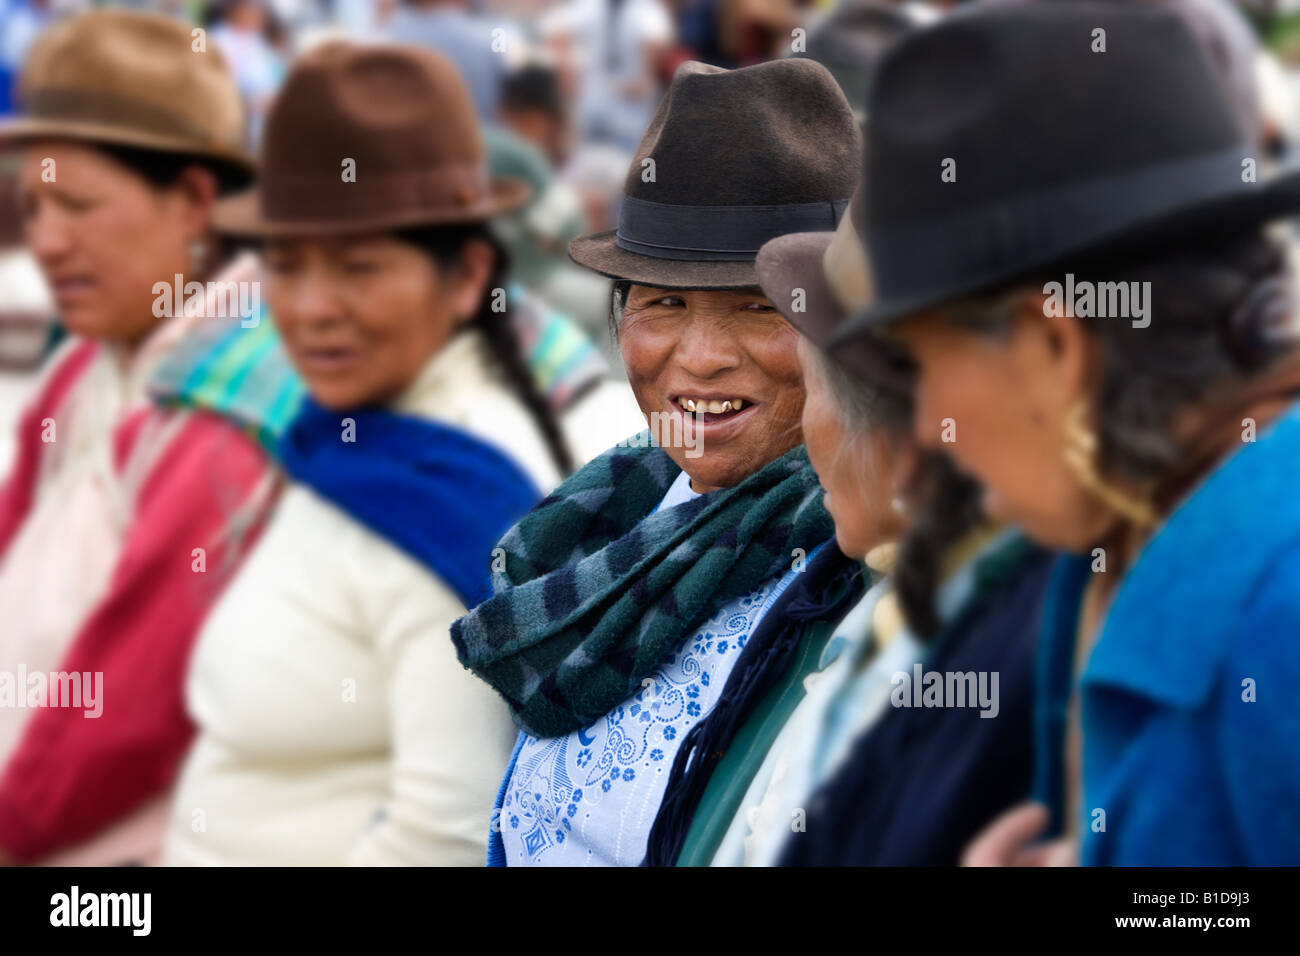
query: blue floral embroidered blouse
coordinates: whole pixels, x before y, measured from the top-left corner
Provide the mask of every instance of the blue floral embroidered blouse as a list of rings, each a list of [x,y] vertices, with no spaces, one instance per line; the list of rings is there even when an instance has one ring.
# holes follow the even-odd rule
[[[711,711],[748,637],[797,572],[793,571],[719,610],[640,689],[599,721],[568,736],[542,739],[521,733],[496,804],[488,865],[529,866],[637,866],[644,857],[649,831],[656,817],[676,753],[686,732]],[[658,507],[669,507],[696,497],[684,472],[669,490]]]

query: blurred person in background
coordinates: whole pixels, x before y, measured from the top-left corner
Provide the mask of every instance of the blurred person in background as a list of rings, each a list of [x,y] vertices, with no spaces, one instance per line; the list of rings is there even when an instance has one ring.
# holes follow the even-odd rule
[[[17,202],[18,153],[0,151],[0,474],[8,475],[13,453],[14,425],[37,370],[50,349],[56,328],[54,303],[47,284],[35,259],[23,245],[23,232]]]
[[[0,126],[0,140],[20,146],[19,205],[27,245],[44,273],[69,338],[51,359],[18,426],[16,459],[0,497],[0,668],[6,675],[62,673],[81,678],[84,699],[100,676],[102,715],[86,720],[81,709],[32,703],[0,707],[0,860],[111,865],[155,860],[160,849],[170,786],[193,729],[182,708],[182,678],[198,626],[259,528],[271,476],[259,448],[216,417],[151,409],[144,388],[151,372],[193,324],[177,302],[159,304],[158,285],[204,280],[221,265],[221,251],[210,231],[210,213],[220,193],[248,183],[251,170],[238,91],[219,53],[193,54],[189,28],[156,15],[104,9],[62,20],[33,45],[20,82],[25,114]]]
[[[263,122],[271,101],[283,78],[286,68],[284,58],[271,42],[273,17],[264,0],[223,0],[212,11],[210,20],[211,40],[222,50],[232,67],[238,87],[244,98],[249,118],[250,140],[254,145],[259,141]]]
[[[485,132],[491,169],[496,174],[525,180],[533,189],[529,202],[509,215],[494,219],[493,229],[510,253],[511,277],[546,306],[573,319],[607,359],[614,358],[608,321],[609,281],[574,264],[567,256],[567,243],[584,231],[585,217],[579,193],[566,182],[553,174],[544,157],[532,146],[504,130],[488,128]],[[608,443],[595,451],[608,449]]]
[[[541,16],[537,28],[554,62],[567,73],[575,97],[574,118],[577,136],[585,143],[610,143],[630,156],[638,145],[660,99],[667,70],[667,55],[674,39],[672,21],[662,0],[568,0]]]
[[[383,24],[387,37],[394,42],[419,45],[438,52],[452,60],[469,89],[480,121],[486,123],[497,123],[503,81],[513,65],[524,55],[523,37],[517,25],[506,17],[482,15],[466,0],[401,0],[401,4]]]
[[[1151,7],[1062,3],[986,9],[953,18],[901,42],[883,63],[870,105],[867,243],[877,296],[847,332],[887,329],[919,365],[915,430],[923,445],[946,453],[985,486],[984,508],[1046,546],[1070,552],[1053,571],[1044,618],[1037,689],[1035,802],[1008,812],[971,844],[965,859],[980,864],[1195,865],[1284,864],[1300,860],[1300,755],[1291,688],[1300,683],[1300,517],[1293,474],[1300,449],[1300,358],[1295,345],[1293,292],[1283,249],[1261,227],[1300,206],[1300,173],[1244,177],[1256,153],[1213,66],[1180,16]],[[922,168],[931,156],[960,157],[960,194]],[[969,224],[968,230],[922,228],[918,218],[936,209]],[[1112,39],[1103,62],[1085,41],[1099,29]],[[918,82],[936,108],[921,125],[916,114]],[[992,249],[983,238],[995,220],[999,241]]]
[[[719,45],[717,14],[718,0],[678,0],[672,6],[675,33],[678,45],[671,55],[685,59],[694,59],[725,68],[735,68],[736,64],[728,57],[724,55]]]
[[[651,431],[605,453],[577,473],[503,538],[504,567],[494,573],[494,595],[452,627],[459,658],[500,692],[522,728],[493,814],[490,865],[638,865],[676,754],[687,734],[716,705],[726,678],[764,613],[801,572],[800,554],[809,555],[832,530],[803,447],[799,419],[804,397],[791,328],[757,288],[753,257],[759,243],[799,225],[833,230],[856,180],[860,140],[850,109],[826,69],[812,62],[787,60],[731,72],[692,62],[680,67],[628,171],[620,229],[577,239],[569,247],[575,261],[613,279],[618,340],[630,382]],[[643,179],[644,160],[654,160],[655,178]]]
[[[217,210],[220,229],[261,242],[271,316],[308,393],[276,448],[290,483],[248,564],[206,623],[195,652],[186,700],[201,732],[181,775],[165,859],[174,864],[477,864],[484,858],[485,816],[514,736],[508,709],[456,660],[447,632],[451,622],[486,596],[493,546],[504,532],[571,467],[558,425],[529,376],[507,311],[495,307],[504,289],[505,258],[484,223],[527,199],[525,183],[488,177],[483,141],[468,90],[447,58],[412,47],[326,43],[298,60],[269,116],[257,190],[231,199]],[[355,182],[339,173],[355,161]]]
[[[601,143],[579,143],[567,165],[560,173],[564,182],[577,193],[587,230],[597,232],[612,228],[617,222],[623,196],[621,191],[631,154],[609,144]]]
[[[0,0],[0,117],[13,112],[15,105],[13,101],[14,87],[20,70],[29,48],[41,31],[54,22],[60,12],[56,7],[55,0]]]
[[[866,98],[871,82],[872,74],[884,51],[908,30],[920,25],[920,21],[908,6],[872,0],[844,0],[836,5],[830,13],[809,30],[805,49],[790,54],[814,59],[828,68],[844,92],[860,121],[866,120]]]
[[[500,107],[501,124],[517,136],[531,143],[541,151],[554,170],[562,169],[568,160],[571,146],[572,128],[568,107],[561,92],[555,70],[539,63],[530,63],[509,74],[504,81]]]
[[[789,54],[792,48],[794,28],[800,25],[804,18],[793,0],[718,0],[717,9],[719,50],[729,62],[742,66]]]

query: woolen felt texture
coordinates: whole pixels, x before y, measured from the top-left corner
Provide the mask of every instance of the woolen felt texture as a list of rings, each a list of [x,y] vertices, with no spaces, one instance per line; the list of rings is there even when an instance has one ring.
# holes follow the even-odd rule
[[[247,146],[243,103],[222,53],[214,47],[201,54],[193,53],[190,26],[159,14],[117,9],[95,9],[58,21],[43,31],[26,57],[17,92],[24,114],[0,122],[0,144],[50,138],[142,148],[213,160],[237,173],[245,183],[255,164]]]
[[[1258,147],[1248,144],[1215,69],[1180,17],[1151,5],[1069,2],[983,7],[906,36],[884,56],[869,101],[865,235],[877,297],[841,334],[890,321],[968,294],[986,291],[1103,251],[1138,248],[1200,233],[1213,236],[1246,230],[1300,208],[1300,169],[1257,183],[1242,182],[1240,159],[1257,158]],[[1211,156],[1224,160],[1201,174],[1181,180],[1176,166]],[[1106,30],[1106,52],[1092,53],[1092,31]],[[941,163],[955,159],[956,181],[944,182]],[[1070,209],[1068,190],[1094,190]]]
[[[502,694],[520,727],[536,737],[563,736],[592,724],[640,689],[642,680],[668,660],[709,614],[789,572],[794,548],[810,551],[834,531],[822,504],[822,492],[802,445],[737,484],[661,510],[655,510],[681,471],[664,450],[651,444],[648,430],[627,447],[613,447],[565,481],[500,541],[505,567],[493,572],[494,596],[452,625],[451,634],[460,661]]]
[[[849,104],[826,68],[812,60],[785,59],[729,71],[690,60],[679,67],[638,148],[624,183],[624,195],[661,204],[707,206],[748,206],[815,203],[849,198],[857,184],[862,138]],[[752,261],[697,261],[658,258],[622,249],[616,243],[616,229],[572,240],[568,252],[574,261],[604,275],[662,288],[731,289],[757,286]],[[654,160],[654,182],[643,182],[643,159]],[[683,236],[682,246],[691,246],[690,237]]]
[[[521,180],[489,179],[484,140],[467,87],[450,60],[432,51],[399,45],[332,42],[313,49],[296,63],[271,109],[265,125],[257,187],[216,205],[213,224],[223,233],[253,237],[353,234],[419,226],[477,222],[522,207],[532,192]],[[355,180],[344,181],[345,161],[352,161]]]

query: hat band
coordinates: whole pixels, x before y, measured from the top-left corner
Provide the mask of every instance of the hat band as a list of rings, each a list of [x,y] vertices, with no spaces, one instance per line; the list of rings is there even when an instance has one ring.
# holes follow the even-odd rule
[[[1249,183],[1242,181],[1243,160],[1251,155],[1249,148],[1243,145],[1226,150],[1156,165],[1108,177],[1001,199],[953,216],[905,225],[868,227],[867,241],[872,271],[880,298],[896,299],[950,289],[978,287],[981,281],[998,281],[1009,272],[1037,268],[1116,236],[1202,202],[1248,196],[1251,191],[1267,189],[1267,182]]]
[[[624,196],[614,243],[624,250],[655,258],[688,261],[752,261],[763,244],[773,238],[795,232],[833,231],[850,202],[848,198],[816,202],[769,205],[692,205],[660,203]]]
[[[486,168],[480,164],[461,164],[393,171],[373,171],[364,157],[355,165],[355,179],[344,180],[342,165],[338,172],[321,170],[294,170],[269,164],[265,166],[259,193],[263,215],[268,219],[285,222],[314,222],[323,218],[371,220],[401,214],[416,216],[421,212],[449,214],[480,206],[490,194],[490,184]]]
[[[196,148],[211,146],[213,135],[200,129],[185,115],[156,105],[102,91],[70,88],[40,88],[25,94],[26,113],[30,118],[67,122],[92,123],[99,126],[116,126],[137,132],[195,141]]]

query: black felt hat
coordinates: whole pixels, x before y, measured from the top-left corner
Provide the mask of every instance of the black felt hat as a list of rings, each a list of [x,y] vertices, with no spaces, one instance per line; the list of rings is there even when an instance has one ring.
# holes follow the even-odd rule
[[[839,331],[836,341],[963,296],[985,292],[1069,263],[1191,236],[1245,231],[1300,209],[1300,172],[1292,168],[1269,177],[1249,175],[1260,166],[1258,148],[1249,143],[1212,64],[1180,16],[1146,4],[1099,4],[1071,2],[984,7],[956,14],[899,42],[883,59],[869,99],[863,232],[875,299]]]
[[[859,180],[861,136],[849,105],[827,68],[809,59],[784,59],[729,71],[690,60],[678,69],[638,149],[626,179],[618,229],[574,239],[568,248],[572,260],[605,275],[661,288],[730,289],[757,286],[754,260],[763,242],[782,234],[805,231],[832,231],[836,226]]]

